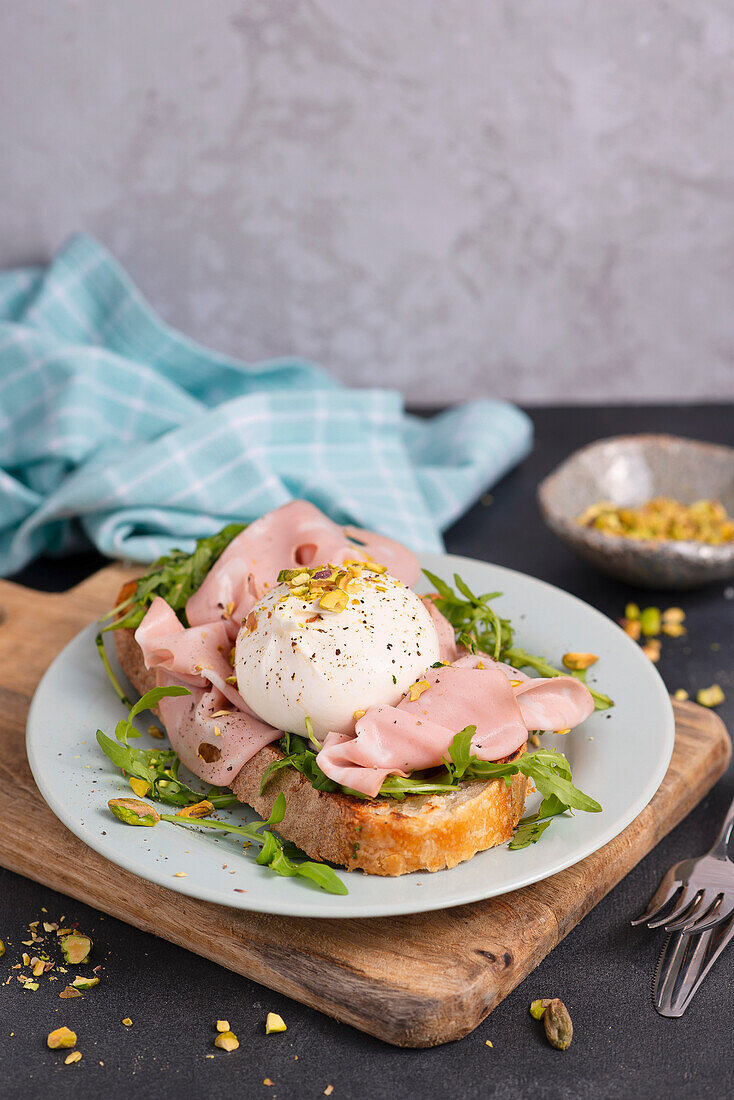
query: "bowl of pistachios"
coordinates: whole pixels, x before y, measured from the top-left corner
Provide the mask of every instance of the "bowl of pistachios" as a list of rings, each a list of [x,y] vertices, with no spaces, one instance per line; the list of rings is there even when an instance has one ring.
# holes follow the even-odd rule
[[[548,527],[574,551],[608,575],[642,586],[665,589],[686,589],[734,577],[734,448],[667,435],[641,434],[619,436],[597,441],[572,454],[543,481],[538,488],[538,505]]]

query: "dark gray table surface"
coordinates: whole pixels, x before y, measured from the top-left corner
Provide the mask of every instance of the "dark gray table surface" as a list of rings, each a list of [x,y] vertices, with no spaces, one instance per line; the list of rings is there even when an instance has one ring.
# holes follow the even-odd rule
[[[670,863],[708,849],[734,792],[731,769],[702,803],[614,890],[474,1033],[460,1042],[427,1051],[397,1050],[186,952],[18,876],[0,870],[0,937],[15,944],[0,964],[0,984],[6,979],[29,921],[64,916],[91,934],[102,969],[102,983],[82,1000],[60,1001],[58,983],[42,982],[38,992],[25,991],[18,982],[0,985],[0,1098],[180,1098],[216,1096],[317,1098],[332,1084],[334,1098],[491,1097],[722,1097],[734,1095],[731,1022],[734,1011],[734,949],[724,956],[681,1021],[663,1020],[651,1008],[650,982],[664,935],[629,927]],[[510,566],[562,587],[617,618],[629,599],[661,605],[680,604],[687,613],[688,636],[665,642],[659,668],[670,690],[682,687],[692,692],[717,680],[729,696],[718,712],[734,728],[734,600],[725,597],[725,584],[678,595],[641,591],[600,577],[557,542],[541,525],[534,498],[537,482],[571,451],[592,439],[627,431],[666,431],[712,441],[734,443],[734,406],[616,408],[561,408],[530,410],[537,429],[534,453],[493,491],[493,502],[475,506],[446,536],[449,551]],[[527,1010],[531,998],[560,995],[571,1009],[575,1028],[574,1045],[564,1054],[549,1048]],[[16,579],[39,588],[64,589],[103,563],[92,553],[61,561],[38,561]],[[63,1023],[76,1028],[84,1060],[73,1066],[45,1047],[46,1033]],[[240,1049],[229,1055],[212,1048],[214,1019],[227,1018],[240,1040]],[[264,1036],[264,1017],[269,1009],[281,1013],[289,1027],[285,1035]],[[134,1021],[129,1029],[120,1022],[127,1015]]]

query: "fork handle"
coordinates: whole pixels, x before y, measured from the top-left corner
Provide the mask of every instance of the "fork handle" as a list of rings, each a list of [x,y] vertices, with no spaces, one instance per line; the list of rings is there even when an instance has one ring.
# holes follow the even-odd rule
[[[710,854],[722,859],[728,859],[728,847],[734,827],[734,801],[732,801],[727,813],[719,834]]]

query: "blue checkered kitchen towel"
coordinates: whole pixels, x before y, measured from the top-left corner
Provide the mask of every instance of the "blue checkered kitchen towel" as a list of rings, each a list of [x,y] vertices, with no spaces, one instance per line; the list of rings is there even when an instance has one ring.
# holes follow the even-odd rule
[[[104,554],[148,562],[176,545],[189,550],[195,538],[210,535],[232,520],[249,520],[295,497],[309,498],[338,522],[351,522],[395,537],[419,551],[442,549],[441,531],[530,450],[532,429],[528,418],[511,404],[483,399],[426,420],[406,415],[399,394],[385,389],[349,390],[318,367],[301,359],[279,359],[247,364],[205,349],[161,322],[108,251],[90,236],[76,235],[46,268],[27,268],[0,274],[0,574],[11,574],[40,553],[66,553],[92,543]]]

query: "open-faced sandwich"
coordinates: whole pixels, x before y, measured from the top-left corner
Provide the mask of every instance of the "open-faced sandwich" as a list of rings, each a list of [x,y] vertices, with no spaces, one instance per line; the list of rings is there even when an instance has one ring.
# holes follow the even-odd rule
[[[529,779],[545,798],[541,810],[526,827],[525,843],[536,840],[549,817],[570,807],[597,811],[599,805],[574,787],[566,757],[550,750],[525,751],[532,731],[568,731],[608,700],[589,691],[579,675],[565,675],[514,646],[510,624],[496,616],[488,602],[496,593],[475,597],[457,577],[458,595],[439,578],[429,577],[439,591],[421,598],[412,588],[421,573],[417,559],[404,546],[366,531],[338,526],[309,503],[295,500],[244,527],[231,527],[199,545],[193,556],[175,552],[121,591],[113,622],[118,658],[125,674],[141,695],[153,688],[188,688],[186,693],[159,697],[157,712],[179,761],[211,787],[225,787],[267,819],[279,795],[285,795],[285,812],[277,831],[311,857],[382,876],[448,868],[510,838],[523,813]],[[521,670],[528,666],[547,674],[531,677]]]

